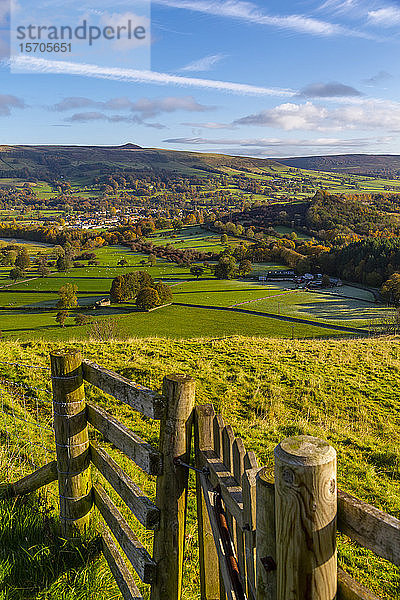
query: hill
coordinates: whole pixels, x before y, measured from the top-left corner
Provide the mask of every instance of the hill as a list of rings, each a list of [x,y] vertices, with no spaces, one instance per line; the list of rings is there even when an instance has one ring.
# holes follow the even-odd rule
[[[400,174],[400,155],[377,155],[355,154],[350,154],[346,155],[313,156],[279,159],[280,163],[287,166],[318,171],[326,171],[362,175],[388,176],[392,177]]]
[[[278,164],[267,159],[245,158],[215,154],[204,154],[193,152],[183,152],[140,147],[134,144],[127,144],[123,146],[0,146],[0,178],[28,178],[46,179],[81,177],[92,177],[123,170],[167,170],[185,174],[195,174],[199,175],[199,171],[214,172],[222,167],[228,167],[240,170],[257,170]]]
[[[400,350],[396,339],[308,341],[234,337],[187,340],[139,339],[121,342],[77,342],[85,356],[143,385],[160,390],[163,375],[173,372],[188,373],[197,380],[197,403],[212,402],[224,418],[243,439],[247,448],[255,450],[260,463],[272,467],[272,452],[277,443],[288,436],[303,434],[315,435],[326,439],[338,450],[338,478],[340,488],[396,516],[400,517],[400,498],[398,492],[400,453],[399,404],[400,384],[398,373],[400,366]],[[27,588],[31,598],[53,600],[110,600],[118,595],[115,586],[95,546],[90,545],[79,555],[64,554],[53,534],[51,510],[53,499],[51,494],[45,499],[0,504],[0,581],[5,600],[25,600]],[[398,599],[400,594],[400,574],[398,570],[341,537],[339,541],[339,563],[343,568],[386,600]],[[0,342],[0,378],[36,388],[50,388],[45,376],[39,369],[30,369],[24,365],[48,366],[49,351],[60,345],[41,342]],[[3,449],[0,462],[3,481],[31,471],[29,445],[23,446],[25,431],[18,431],[11,417],[0,417],[1,440],[14,430],[18,439]],[[193,486],[192,482],[187,538],[188,551],[185,569],[185,600],[198,600],[197,538]],[[158,432],[154,424],[88,387],[88,395],[100,402],[148,441],[156,444]],[[148,480],[128,460],[126,466],[147,494],[154,495],[154,482]],[[2,398],[5,403],[11,386],[2,385]],[[50,506],[43,523],[39,515],[45,508],[44,500]],[[17,455],[13,443],[21,443],[24,453]],[[4,363],[19,363],[18,367]]]

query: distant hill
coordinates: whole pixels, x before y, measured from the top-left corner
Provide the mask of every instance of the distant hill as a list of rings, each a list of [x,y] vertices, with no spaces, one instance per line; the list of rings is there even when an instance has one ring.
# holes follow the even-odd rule
[[[149,170],[153,171],[166,170],[180,173],[184,175],[200,175],[202,171],[211,173],[218,172],[227,167],[243,171],[258,172],[273,165],[278,166],[277,162],[273,160],[179,151],[165,150],[153,148],[143,148],[132,143],[120,146],[0,146],[0,178],[35,178],[39,179],[70,178],[90,178],[118,171],[141,170]]]
[[[327,171],[361,175],[376,175],[393,176],[400,175],[400,155],[378,155],[356,154],[350,154],[346,155],[318,156],[298,157],[283,159],[279,159],[279,162],[287,166],[318,171]]]

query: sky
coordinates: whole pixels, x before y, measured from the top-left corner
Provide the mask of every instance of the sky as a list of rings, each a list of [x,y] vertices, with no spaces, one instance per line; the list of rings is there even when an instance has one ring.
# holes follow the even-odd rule
[[[21,15],[21,0],[0,0],[0,144],[118,145],[132,143],[145,147],[263,157],[278,157],[353,153],[400,154],[400,2],[373,0],[153,0],[148,12],[149,46],[138,62],[131,51],[122,43],[103,44],[103,51],[82,57],[65,56],[63,61],[40,55],[10,58],[8,39],[10,34],[10,1]],[[96,0],[96,12],[90,0],[36,0],[36,23],[40,15],[63,9],[63,18],[95,14],[98,21],[116,23],[131,12],[132,2],[114,0],[112,8],[102,0]],[[22,59],[25,73],[15,72]],[[135,0],[144,6],[147,0]]]

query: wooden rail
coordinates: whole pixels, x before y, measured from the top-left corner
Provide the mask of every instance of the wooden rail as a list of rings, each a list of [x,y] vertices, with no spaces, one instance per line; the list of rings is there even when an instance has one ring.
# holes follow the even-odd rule
[[[87,402],[87,414],[88,422],[100,432],[106,440],[112,443],[128,457],[134,461],[142,470],[151,475],[162,475],[162,455],[149,444],[144,441],[136,434],[130,430],[116,419],[110,414],[98,406],[90,402]]]
[[[134,482],[104,450],[98,446],[91,444],[91,460],[94,465],[119,495],[135,516],[144,527],[149,530],[153,530],[158,528],[160,521],[160,511],[144,494]]]
[[[57,480],[58,476],[57,469],[57,461],[52,461],[33,473],[12,484],[6,484],[0,485],[0,497],[1,499],[14,497],[31,493]]]
[[[159,420],[163,418],[165,407],[164,398],[159,394],[145,387],[135,383],[116,373],[106,369],[88,360],[84,360],[82,364],[83,374],[84,379],[101,390],[133,408],[135,410],[152,419]]]
[[[338,529],[346,535],[379,556],[400,567],[400,520],[399,520],[352,496],[342,491],[338,491]]]
[[[121,592],[122,597],[126,600],[143,600],[143,599],[137,587],[133,577],[120,553],[114,540],[106,527],[104,527],[102,533],[102,545],[103,553],[106,559],[110,569]]]
[[[94,502],[104,520],[110,528],[122,549],[140,578],[145,583],[151,584],[155,581],[156,573],[156,565],[131,528],[127,523],[101,486],[98,484],[94,484]]]

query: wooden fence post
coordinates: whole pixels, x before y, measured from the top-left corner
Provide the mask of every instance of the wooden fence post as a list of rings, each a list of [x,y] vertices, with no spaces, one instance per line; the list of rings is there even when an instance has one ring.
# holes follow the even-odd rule
[[[163,473],[157,480],[156,504],[161,513],[159,530],[155,532],[154,543],[154,559],[157,564],[157,578],[156,583],[152,585],[151,600],[180,600],[182,592],[183,559],[188,483],[188,469],[175,463],[176,458],[188,463],[190,458],[192,419],[195,397],[195,382],[191,377],[183,375],[172,375],[164,378],[163,394],[166,401],[165,415],[161,422],[160,435],[160,451],[163,457]]]
[[[90,456],[85,397],[82,372],[82,357],[80,351],[73,349],[67,349],[51,353],[51,366],[53,393],[54,423],[60,502],[60,516],[63,535],[70,540],[84,536],[88,529],[90,518],[90,511],[93,505],[91,476],[90,469]]]
[[[309,436],[300,436],[282,441],[275,449],[275,502],[276,524],[277,586],[277,600],[333,600],[337,593],[337,564],[336,541],[337,497],[336,451],[325,441]]]
[[[200,475],[196,473],[197,511],[198,523],[199,551],[201,600],[220,600],[220,581],[218,565],[218,555],[215,544],[211,525],[200,480]],[[200,451],[214,450],[213,422],[215,413],[213,406],[209,404],[196,407],[195,416],[195,444],[196,464],[199,469],[201,465],[198,455]]]

